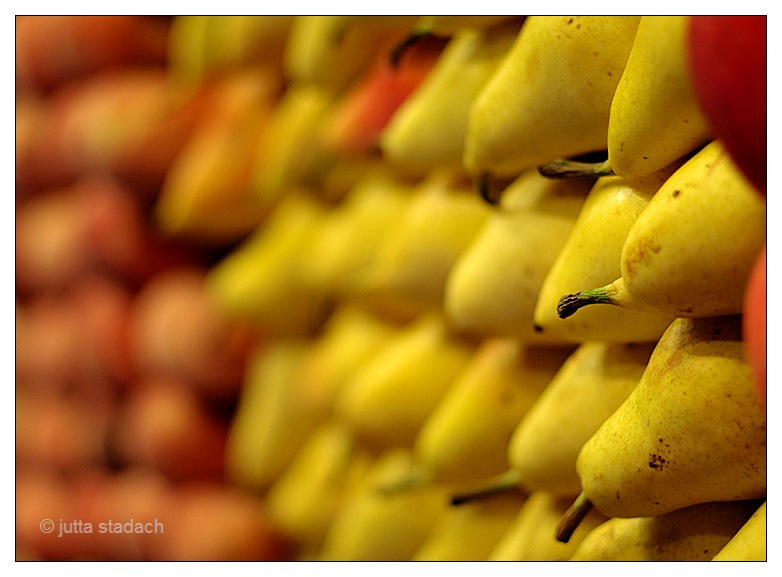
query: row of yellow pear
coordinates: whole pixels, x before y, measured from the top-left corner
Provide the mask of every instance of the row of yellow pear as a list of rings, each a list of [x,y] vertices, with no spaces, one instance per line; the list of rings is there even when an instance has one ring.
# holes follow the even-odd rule
[[[676,33],[664,37],[653,27],[682,25],[681,17],[533,17],[449,22],[435,18],[404,18],[368,23],[360,17],[296,17],[289,23],[289,49],[280,59],[289,84],[271,114],[270,146],[259,145],[254,189],[272,210],[254,232],[213,269],[209,283],[217,300],[234,315],[254,319],[268,336],[250,367],[229,438],[228,467],[233,480],[265,493],[276,520],[300,543],[300,558],[332,560],[429,560],[700,559],[757,555],[759,504],[765,497],[765,418],[755,404],[735,317],[716,318],[714,314],[734,314],[744,266],[764,237],[765,206],[752,201],[716,141],[688,159],[708,138],[693,121],[691,137],[676,128],[663,139],[650,138],[644,115],[619,123],[633,91],[649,92],[657,109],[687,93],[651,91],[648,67],[668,66],[682,78]],[[390,123],[379,144],[384,157],[357,162],[339,194],[324,194],[330,173],[317,171],[309,138],[334,95],[350,83],[386,33],[454,35],[438,67]],[[538,164],[607,148],[615,175],[550,180],[537,171]],[[621,279],[619,306],[586,307],[564,320],[557,309],[560,298],[613,283]],[[485,174],[508,179],[497,206],[484,205],[467,177]],[[668,151],[651,151],[643,168],[628,167],[651,141],[675,144]],[[555,539],[561,521],[574,518],[566,539]],[[707,272],[720,284],[693,284],[691,279]],[[472,74],[469,82],[453,84],[459,72]],[[453,498],[473,494],[456,507]]]

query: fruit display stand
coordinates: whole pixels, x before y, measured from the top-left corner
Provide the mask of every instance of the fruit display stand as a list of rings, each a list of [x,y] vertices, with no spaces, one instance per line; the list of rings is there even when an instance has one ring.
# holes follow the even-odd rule
[[[766,16],[241,16],[16,16],[15,283],[15,552],[17,561],[766,561]]]

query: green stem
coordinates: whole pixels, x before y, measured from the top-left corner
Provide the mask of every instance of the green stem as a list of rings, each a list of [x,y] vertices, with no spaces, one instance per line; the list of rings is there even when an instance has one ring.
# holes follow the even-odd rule
[[[467,491],[451,496],[451,504],[457,506],[487,497],[494,494],[514,490],[518,490],[519,475],[517,471],[511,469],[487,480],[479,486]]]
[[[611,295],[605,287],[586,290],[564,296],[559,299],[557,306],[557,313],[560,319],[565,319],[569,317],[584,306],[595,304],[615,304]]]
[[[558,159],[539,166],[538,171],[543,177],[560,179],[571,178],[593,178],[614,175],[613,171],[608,161],[593,163],[581,162]]]
[[[563,543],[567,543],[570,539],[575,531],[583,520],[593,508],[593,503],[588,499],[586,495],[582,492],[564,514],[557,528],[556,535],[556,539]]]

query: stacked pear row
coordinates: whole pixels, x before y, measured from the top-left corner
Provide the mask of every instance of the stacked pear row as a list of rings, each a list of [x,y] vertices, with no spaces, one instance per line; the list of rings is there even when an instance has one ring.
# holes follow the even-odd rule
[[[366,149],[349,155],[306,139],[331,104],[329,95],[345,89],[354,48],[338,55],[330,44],[335,36],[368,48],[379,32],[364,20],[294,19],[286,44],[289,82],[272,112],[273,127],[256,188],[269,205],[261,224],[214,266],[208,282],[212,293],[229,313],[255,321],[269,337],[252,358],[229,438],[228,463],[232,480],[263,493],[277,520],[298,542],[302,560],[499,559],[713,559],[740,531],[766,499],[765,416],[758,405],[741,339],[741,303],[752,262],[765,242],[765,205],[707,130],[689,91],[682,53],[684,17],[529,17],[444,23],[430,19],[393,21],[416,38],[436,34],[448,40],[419,85],[401,102],[378,134],[379,156]],[[609,160],[587,167],[563,160],[606,149]]]

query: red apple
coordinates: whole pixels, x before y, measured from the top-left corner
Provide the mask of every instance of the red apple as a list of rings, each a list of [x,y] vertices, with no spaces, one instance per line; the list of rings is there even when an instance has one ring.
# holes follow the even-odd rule
[[[766,293],[767,289],[766,258],[766,250],[765,246],[758,256],[755,265],[748,282],[744,298],[743,335],[748,360],[752,370],[758,396],[761,405],[765,411],[766,403],[767,341],[767,304]]]
[[[737,164],[758,190],[765,196],[767,179],[767,71],[766,16],[692,16],[690,20],[688,42],[689,58],[694,90],[703,111],[711,125],[715,136],[721,140]]]

